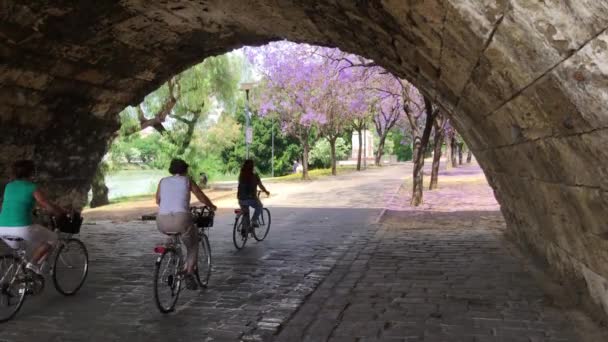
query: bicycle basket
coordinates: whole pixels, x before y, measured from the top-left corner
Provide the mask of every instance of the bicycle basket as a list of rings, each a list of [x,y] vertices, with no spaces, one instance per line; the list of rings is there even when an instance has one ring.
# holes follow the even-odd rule
[[[63,216],[55,219],[56,225],[60,232],[70,234],[79,234],[83,219],[80,213],[75,212],[67,216]]]
[[[202,228],[213,227],[214,221],[214,213],[210,211],[204,210],[197,210],[195,215],[194,216],[194,222],[197,227]]]

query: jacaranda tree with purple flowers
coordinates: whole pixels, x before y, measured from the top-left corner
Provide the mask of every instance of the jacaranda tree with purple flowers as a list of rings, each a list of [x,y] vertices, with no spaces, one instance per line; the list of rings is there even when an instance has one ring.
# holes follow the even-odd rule
[[[253,64],[257,65],[263,75],[262,85],[258,92],[256,101],[261,115],[274,115],[280,122],[284,132],[297,138],[302,145],[303,178],[308,179],[308,155],[312,141],[317,135],[325,137],[330,142],[332,174],[336,175],[336,157],[335,148],[336,140],[351,123],[353,119],[367,111],[368,106],[362,93],[363,90],[358,83],[359,75],[342,69],[343,65],[322,58],[320,51],[330,51],[335,49],[315,47],[304,44],[297,44],[286,42],[276,42],[263,47],[246,49],[246,53]]]
[[[251,62],[258,67],[263,75],[261,86],[254,99],[259,109],[259,114],[263,116],[274,115],[280,123],[283,132],[297,138],[302,146],[303,179],[309,179],[308,172],[308,156],[312,141],[317,135],[316,123],[324,121],[323,115],[318,112],[319,103],[321,99],[321,92],[317,87],[323,84],[323,75],[318,73],[318,61],[311,57],[310,46],[283,42],[276,42],[262,47],[247,49],[245,51]]]
[[[414,178],[412,205],[419,205],[422,200],[422,183],[424,160],[424,153],[427,147],[436,111],[430,100],[426,98],[411,84],[393,75],[372,61],[337,50],[287,42],[276,42],[263,47],[247,50],[250,60],[259,67],[264,77],[257,101],[261,115],[276,115],[282,125],[284,132],[298,138],[303,147],[303,178],[308,179],[308,155],[312,138],[316,135],[322,135],[331,143],[332,174],[336,174],[335,142],[347,125],[361,125],[369,117],[374,124],[379,140],[375,155],[375,164],[380,166],[386,140],[389,132],[401,121],[409,121],[414,143]],[[427,118],[422,128],[419,123],[421,118]]]
[[[372,66],[373,62],[368,61],[359,56],[351,55],[341,51],[339,49],[317,48],[315,54],[323,59],[331,66],[332,74],[337,75],[336,88],[339,90],[333,98],[340,104],[339,106],[342,110],[339,115],[335,115],[324,125],[325,131],[334,131],[336,135],[340,131],[332,128],[336,127],[343,129],[346,124],[352,129],[358,133],[358,143],[357,170],[361,171],[361,166],[363,147],[363,133],[372,115],[372,105],[378,101],[374,97],[366,88],[366,83],[371,74],[366,68],[361,68],[359,65]]]

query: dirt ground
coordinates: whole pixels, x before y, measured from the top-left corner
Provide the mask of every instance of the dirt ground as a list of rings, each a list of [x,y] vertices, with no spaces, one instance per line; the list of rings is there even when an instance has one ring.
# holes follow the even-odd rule
[[[150,196],[149,198],[137,199],[108,205],[92,209],[90,208],[83,210],[83,216],[87,222],[95,221],[106,220],[117,222],[124,222],[136,220],[140,220],[142,215],[154,213],[157,211],[157,207],[154,197]],[[211,190],[209,191],[205,191],[206,195],[213,201],[223,200],[224,199],[235,196],[235,192],[231,190]],[[194,199],[193,199],[192,204],[200,203]]]

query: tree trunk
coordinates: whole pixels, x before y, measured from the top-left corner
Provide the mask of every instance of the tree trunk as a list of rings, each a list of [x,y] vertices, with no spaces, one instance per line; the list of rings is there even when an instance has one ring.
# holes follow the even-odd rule
[[[310,178],[308,172],[309,148],[308,137],[306,137],[303,142],[302,140],[303,146],[302,167],[302,179],[305,180],[310,180]]]
[[[358,143],[359,150],[358,148],[357,167],[357,171],[361,171],[361,167],[363,150],[363,143],[362,130],[363,130],[361,126],[360,126],[356,128],[358,133]]]
[[[412,198],[410,204],[413,206],[417,206],[422,203],[423,193],[423,174],[424,160],[421,145],[421,140],[418,136],[414,138],[414,143],[413,160],[414,164],[413,171],[413,179]]]
[[[445,137],[446,147],[446,170],[448,170],[452,168],[452,150],[453,146],[452,145],[452,141],[450,137],[448,136]]]
[[[330,146],[331,162],[331,171],[333,176],[337,176],[336,159],[336,142],[337,136],[329,139]]]
[[[90,203],[90,207],[93,208],[103,206],[109,204],[108,194],[109,190],[105,183],[105,166],[100,165],[93,178],[92,183],[92,198]]]
[[[187,130],[183,140],[178,149],[176,153],[179,156],[183,155],[188,147],[189,147],[192,140],[193,135],[196,125],[199,120],[201,115],[199,111],[193,113],[193,117],[191,120],[187,120],[180,117],[173,117],[176,119],[186,124],[187,126]]]
[[[375,165],[377,166],[381,166],[383,151],[386,139],[386,135],[382,135],[384,136],[381,136],[379,141],[378,146],[375,157]]]
[[[458,166],[457,153],[457,145],[456,141],[454,137],[452,137],[451,142],[451,153],[452,165],[453,167],[457,167]]]
[[[472,151],[469,149],[468,148],[467,154],[466,163],[470,164],[472,161]]]
[[[421,204],[423,199],[423,180],[424,156],[426,148],[428,145],[435,118],[437,112],[432,110],[432,105],[429,99],[425,95],[424,99],[426,111],[426,121],[422,137],[421,138],[415,137],[414,145],[415,147],[414,161],[413,176],[413,183],[411,205],[413,206],[417,206]]]
[[[442,148],[444,137],[444,133],[442,129],[435,129],[434,142],[434,150],[432,166],[431,178],[430,183],[429,190],[435,190],[438,186],[438,175],[440,163],[440,159],[442,154]]]
[[[461,165],[463,164],[463,144],[461,143],[459,144],[458,145],[458,164]]]

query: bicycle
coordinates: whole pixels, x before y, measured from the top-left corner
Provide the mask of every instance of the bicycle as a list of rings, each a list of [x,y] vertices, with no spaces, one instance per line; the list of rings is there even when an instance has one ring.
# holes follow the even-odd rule
[[[168,313],[173,311],[183,287],[185,258],[181,243],[181,234],[170,234],[170,240],[164,244],[154,248],[154,252],[159,255],[156,260],[155,264],[154,281],[154,296],[156,304],[161,313]],[[202,288],[207,287],[210,277],[212,264],[211,251],[208,236],[208,229],[213,226],[214,216],[214,212],[207,207],[203,206],[201,207],[191,207],[190,209],[193,221],[198,230],[197,234],[202,247],[199,250],[197,264],[194,275],[198,285]],[[165,304],[164,295],[168,295],[168,299]],[[167,293],[163,293],[163,289],[168,290]]]
[[[244,210],[240,208],[234,210],[235,216],[235,221],[233,231],[233,242],[237,250],[242,249],[245,245],[250,234],[253,236],[256,241],[263,241],[268,235],[271,223],[271,217],[269,209],[265,207],[263,208],[258,221],[258,226],[251,230],[249,211],[248,207]],[[258,201],[262,192],[258,191],[257,195]]]
[[[82,222],[82,218],[79,213],[75,213],[65,218],[51,217],[50,224],[52,228],[59,236],[58,244],[41,265],[41,269],[45,275],[51,274],[54,286],[58,292],[65,296],[72,296],[81,288],[85,281],[88,273],[88,252],[83,242],[72,236],[79,233]],[[0,322],[5,322],[13,318],[21,308],[27,295],[38,295],[43,291],[45,284],[45,277],[37,274],[26,268],[28,261],[26,254],[26,244],[22,238],[8,235],[1,235],[0,240],[16,243],[11,247],[12,253],[0,257]],[[77,277],[74,282],[67,282],[62,278],[72,270]],[[52,265],[49,270],[47,260],[52,260]]]

